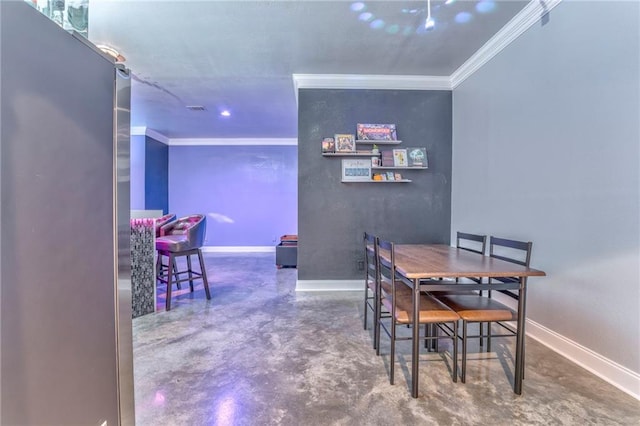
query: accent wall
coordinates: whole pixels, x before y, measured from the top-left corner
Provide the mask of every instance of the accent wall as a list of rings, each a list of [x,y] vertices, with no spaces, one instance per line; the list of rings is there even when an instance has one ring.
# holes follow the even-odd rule
[[[298,93],[299,165],[298,183],[299,189],[298,215],[299,219],[298,279],[312,281],[361,280],[364,273],[359,263],[364,260],[363,233],[367,231],[396,242],[413,243],[424,242],[449,244],[450,237],[452,96],[450,91],[395,90],[354,90],[300,89]],[[408,147],[426,147],[429,168],[425,170],[399,170],[411,183],[341,183],[341,162],[344,157],[323,157],[321,149],[321,139],[340,133],[355,134],[357,123],[396,123],[398,137],[403,143],[398,146],[380,146],[380,150]]]

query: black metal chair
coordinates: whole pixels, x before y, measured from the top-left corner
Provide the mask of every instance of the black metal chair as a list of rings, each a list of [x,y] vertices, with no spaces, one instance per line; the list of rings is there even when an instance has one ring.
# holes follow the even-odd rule
[[[413,291],[404,283],[396,279],[396,272],[394,246],[391,242],[377,239],[378,262],[377,260],[380,296],[377,300],[390,312],[390,324],[388,328],[382,318],[379,319],[376,354],[380,355],[380,330],[383,329],[390,339],[391,346],[390,359],[390,384],[394,383],[395,355],[395,345],[398,340],[412,340],[411,336],[403,337],[397,336],[396,329],[397,325],[407,325],[418,326],[425,323],[424,334],[419,337],[427,342],[439,339],[449,339],[453,340],[452,367],[453,382],[457,382],[457,323],[460,318],[458,314],[430,295],[426,294],[420,294],[419,324],[413,324]],[[435,325],[445,333],[441,335],[435,331],[431,331],[429,325]],[[381,255],[383,252],[389,256],[390,261],[385,261]],[[444,327],[441,325],[451,323],[451,327]]]
[[[207,299],[211,298],[204,261],[201,250],[206,230],[206,219],[204,215],[198,214],[180,218],[161,227],[160,231],[161,236],[156,239],[156,248],[158,255],[156,267],[156,277],[158,281],[166,284],[166,311],[171,309],[171,299],[172,285],[187,281],[189,281],[191,293],[194,291],[193,280],[202,279]],[[186,256],[187,269],[180,271],[177,266],[176,258]],[[200,271],[192,269],[191,255],[198,255]],[[168,258],[166,265],[162,262],[164,257]],[[188,275],[184,278],[180,278],[184,274]]]
[[[466,377],[467,345],[469,338],[479,338],[481,343],[483,338],[487,338],[487,352],[491,352],[491,337],[517,337],[517,329],[506,323],[517,320],[517,312],[504,304],[491,298],[491,291],[487,296],[481,296],[470,294],[441,294],[436,296],[440,301],[459,314],[463,322],[462,339],[462,366],[461,379],[464,384]],[[531,254],[532,243],[505,239],[501,238],[490,237],[490,256],[499,259],[523,265],[528,267]],[[487,331],[485,335],[481,330],[479,335],[468,336],[468,323],[487,323]],[[506,277],[502,278],[491,278],[490,282],[497,280],[501,282],[519,283],[520,279],[516,277]],[[508,255],[503,252],[498,253],[498,247],[502,247],[513,252],[520,252],[525,260],[519,260],[515,254]],[[492,335],[491,323],[499,325],[504,332],[498,335]],[[506,290],[498,290],[517,300],[519,294]]]
[[[376,238],[369,233],[365,232],[363,236],[364,250],[365,283],[364,290],[364,329],[367,330],[368,320],[368,313],[370,309],[373,316],[374,333],[373,346],[374,350],[377,347],[376,336],[377,323],[378,319],[376,298],[378,294],[377,261],[377,253]]]

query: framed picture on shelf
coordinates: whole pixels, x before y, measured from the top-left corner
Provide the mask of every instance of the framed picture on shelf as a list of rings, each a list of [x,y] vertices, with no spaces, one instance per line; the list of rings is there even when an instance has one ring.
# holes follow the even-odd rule
[[[415,148],[411,146],[410,148],[406,148],[407,152],[408,164],[411,167],[424,167],[424,168],[428,167],[428,162],[427,157],[426,148],[419,147]]]
[[[356,152],[355,137],[353,134],[335,134],[335,152]]]
[[[331,153],[335,152],[335,142],[334,138],[330,137],[324,137],[322,141],[322,152],[325,153]]]
[[[368,181],[372,179],[371,168],[371,160],[367,158],[360,159],[342,159],[342,181]]]
[[[372,124],[358,123],[356,128],[357,132],[357,140],[388,141],[393,141],[397,140],[396,125],[394,124]]]
[[[401,149],[393,149],[394,168],[395,167],[408,167],[407,150],[403,148]]]

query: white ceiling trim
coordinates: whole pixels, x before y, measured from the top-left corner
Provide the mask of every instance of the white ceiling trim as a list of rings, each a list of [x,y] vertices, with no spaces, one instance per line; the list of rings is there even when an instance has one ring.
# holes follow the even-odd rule
[[[168,140],[168,145],[171,146],[250,146],[274,146],[297,145],[298,141],[297,138],[207,138],[173,138]]]
[[[541,1],[532,1],[525,6],[522,11],[515,16],[498,32],[473,55],[450,76],[450,83],[453,90],[486,63],[537,22],[546,14],[547,14],[563,0],[543,0]]]
[[[370,75],[348,74],[292,74],[295,94],[297,103],[299,89],[359,89],[363,90],[370,89],[403,90],[452,90],[451,84],[448,76],[425,76],[403,75]]]
[[[146,126],[132,126],[130,130],[130,135],[133,136],[142,136],[146,135]]]

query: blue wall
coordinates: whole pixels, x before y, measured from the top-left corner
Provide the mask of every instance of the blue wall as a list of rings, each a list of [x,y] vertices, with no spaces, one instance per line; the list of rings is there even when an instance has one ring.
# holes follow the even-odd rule
[[[161,210],[166,214],[168,211],[168,165],[169,161],[168,154],[169,149],[167,145],[147,136],[145,147],[145,209],[150,210]]]
[[[130,206],[132,210],[145,210],[145,152],[146,148],[145,137],[144,135],[131,135],[130,152]]]
[[[283,234],[297,233],[297,146],[170,146],[169,151],[169,211],[180,216],[195,213],[207,214],[207,227],[206,246],[271,246]]]

